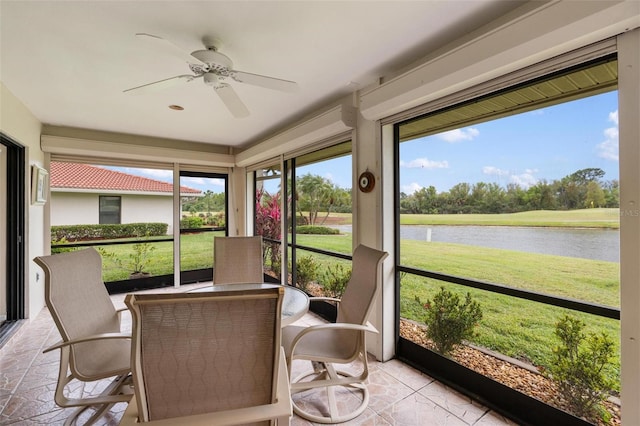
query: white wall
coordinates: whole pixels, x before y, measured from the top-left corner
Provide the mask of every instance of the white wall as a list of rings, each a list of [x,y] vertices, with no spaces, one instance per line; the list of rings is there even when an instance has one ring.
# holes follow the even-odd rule
[[[122,196],[121,213],[121,223],[152,222],[168,223],[168,234],[172,233],[173,214],[172,193],[168,196],[146,195],[126,195]]]
[[[51,193],[51,225],[99,224],[99,194],[93,193],[69,192],[56,192]],[[157,222],[168,224],[167,234],[172,233],[172,194],[166,196],[156,195],[132,195],[126,194],[121,196],[121,223]]]
[[[51,226],[62,225],[93,224],[98,224],[98,194],[76,193],[51,192],[50,201]]]
[[[46,254],[49,249],[45,250],[43,237],[45,225],[45,212],[46,206],[38,205],[30,205],[30,164],[36,164],[44,167],[44,154],[40,149],[40,142],[41,124],[21,102],[0,82],[0,131],[26,147],[26,173],[25,180],[27,188],[26,204],[28,204],[26,222],[26,255],[25,262],[26,266],[25,281],[26,304],[25,309],[27,318],[34,318],[44,306],[44,284],[43,275],[39,267],[34,264],[32,260],[35,256]],[[36,274],[40,276],[36,280]]]

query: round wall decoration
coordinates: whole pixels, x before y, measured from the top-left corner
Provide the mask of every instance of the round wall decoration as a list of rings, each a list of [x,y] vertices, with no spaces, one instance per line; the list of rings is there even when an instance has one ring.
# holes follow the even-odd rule
[[[368,171],[364,171],[359,177],[358,183],[360,191],[367,193],[372,191],[375,185],[375,179],[374,174]]]

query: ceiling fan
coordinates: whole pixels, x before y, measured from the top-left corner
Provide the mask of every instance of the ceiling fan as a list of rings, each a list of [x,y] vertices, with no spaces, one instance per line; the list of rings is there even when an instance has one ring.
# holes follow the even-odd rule
[[[125,93],[140,94],[159,90],[182,83],[188,83],[201,77],[206,85],[211,86],[234,117],[238,118],[247,117],[250,113],[231,85],[226,82],[231,80],[238,82],[286,92],[297,92],[298,86],[296,82],[235,70],[231,59],[218,51],[219,42],[215,40],[205,40],[206,49],[195,51],[189,54],[171,42],[155,35],[139,33],[135,36],[153,43],[162,49],[185,60],[193,74],[180,75],[124,90]]]

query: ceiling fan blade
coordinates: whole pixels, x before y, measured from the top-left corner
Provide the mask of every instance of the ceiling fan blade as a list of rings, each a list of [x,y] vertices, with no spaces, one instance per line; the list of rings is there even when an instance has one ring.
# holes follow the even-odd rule
[[[266,88],[276,90],[287,92],[296,92],[299,88],[296,82],[276,78],[244,72],[232,70],[229,75],[236,81]]]
[[[201,61],[171,42],[161,37],[145,33],[137,33],[136,35],[137,37],[148,41],[155,44],[155,45],[173,55],[181,58],[188,63],[197,64],[205,66],[208,65]]]
[[[239,118],[247,117],[249,114],[248,110],[233,88],[229,85],[225,83],[222,83],[214,87],[215,91],[232,114],[234,117]]]
[[[143,94],[150,93],[154,92],[183,83],[187,83],[197,78],[197,76],[189,75],[181,75],[166,79],[131,88],[123,91],[124,93],[139,94]]]

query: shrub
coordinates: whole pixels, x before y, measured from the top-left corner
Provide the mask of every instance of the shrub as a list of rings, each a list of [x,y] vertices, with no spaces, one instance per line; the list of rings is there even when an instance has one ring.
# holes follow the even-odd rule
[[[68,242],[107,239],[147,236],[155,236],[166,235],[168,227],[167,223],[129,223],[127,224],[95,224],[73,225],[60,225],[51,227],[51,241],[58,241],[66,240]]]
[[[51,249],[51,253],[54,254],[67,252],[71,252],[77,250],[76,248],[68,247],[67,248],[61,247],[52,247]],[[62,245],[69,243],[67,239],[63,237],[62,239],[58,240],[52,240],[51,242],[51,246]]]
[[[336,235],[341,233],[338,229],[328,227],[320,226],[302,225],[304,226],[297,226],[296,230],[298,234],[306,234],[327,235]]]
[[[613,382],[607,376],[604,371],[614,353],[614,342],[606,333],[586,335],[583,331],[585,323],[576,318],[565,315],[556,325],[554,334],[562,341],[561,345],[553,349],[554,360],[548,369],[553,380],[557,382],[560,389],[571,405],[577,415],[593,419],[599,411],[605,412],[601,405],[613,387]]]
[[[111,259],[118,267],[129,271],[132,275],[146,273],[146,268],[149,264],[151,260],[151,255],[156,247],[146,242],[139,242],[132,245],[132,251],[125,260],[120,258],[115,254],[108,251],[101,247],[97,248],[101,255],[105,258]]]
[[[180,228],[183,229],[187,229],[200,228],[204,225],[204,221],[201,217],[195,216],[191,216],[186,218],[185,218],[180,221]]]
[[[433,298],[423,305],[426,311],[425,322],[427,326],[426,335],[433,343],[436,351],[446,356],[458,345],[465,339],[472,337],[474,328],[482,318],[482,311],[478,302],[472,300],[470,293],[467,293],[463,304],[461,303],[459,296],[441,287],[440,291]]]
[[[207,221],[206,220],[207,225],[213,226],[216,227],[224,227],[225,225],[225,214],[223,213],[217,213],[214,215],[208,214]]]
[[[308,286],[317,276],[318,264],[315,259],[311,256],[302,256],[297,259],[296,266],[296,282],[299,288],[303,290],[306,290]]]
[[[351,268],[345,268],[343,264],[337,262],[337,264],[329,266],[325,272],[323,280],[323,286],[327,296],[337,298],[341,298],[345,290],[351,275]]]

